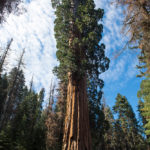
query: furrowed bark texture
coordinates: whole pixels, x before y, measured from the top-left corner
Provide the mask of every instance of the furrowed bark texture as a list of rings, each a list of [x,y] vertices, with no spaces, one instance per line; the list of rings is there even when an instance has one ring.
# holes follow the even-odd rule
[[[67,97],[67,101],[66,114],[64,131],[63,146],[63,150],[91,150],[91,141],[89,123],[89,119],[88,106],[86,88],[86,78],[83,78],[78,81],[79,80],[77,80],[69,74],[68,76],[69,80],[68,86]]]

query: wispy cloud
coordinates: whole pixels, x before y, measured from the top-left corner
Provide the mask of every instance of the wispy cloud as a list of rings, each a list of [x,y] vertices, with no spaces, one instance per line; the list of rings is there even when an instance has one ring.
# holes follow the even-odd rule
[[[24,8],[28,11],[19,16],[16,16],[12,14],[7,18],[7,22],[0,26],[0,41],[1,47],[4,47],[9,39],[12,38],[14,39],[11,48],[14,52],[11,52],[10,58],[11,62],[9,64],[8,68],[12,68],[14,65],[21,52],[24,48],[26,49],[25,58],[24,62],[25,62],[26,67],[24,69],[27,82],[28,83],[29,83],[32,77],[33,74],[34,78],[34,85],[36,89],[38,89],[43,86],[47,89],[49,88],[50,82],[52,78],[55,79],[55,78],[52,72],[53,67],[58,63],[55,56],[56,50],[56,42],[54,36],[54,24],[53,24],[55,16],[54,15],[54,11],[52,8],[49,0],[33,0],[28,3],[24,4]]]
[[[121,33],[123,22],[124,17],[122,9],[115,6],[115,4],[111,4],[112,0],[106,0],[98,1],[100,0],[95,0],[96,6],[100,8],[103,8],[105,13],[104,15],[103,22],[104,27],[103,36],[102,42],[106,45],[106,54],[110,59],[111,60],[109,70],[102,74],[101,76],[105,83],[110,85],[110,86],[115,84],[122,85],[119,83],[124,83],[133,78],[136,76],[137,71],[135,67],[138,61],[137,62],[137,57],[135,53],[129,53],[129,50],[125,50],[123,51],[124,46],[125,46],[128,39],[128,37],[122,34]],[[118,55],[122,50],[122,53],[117,57],[114,56]]]

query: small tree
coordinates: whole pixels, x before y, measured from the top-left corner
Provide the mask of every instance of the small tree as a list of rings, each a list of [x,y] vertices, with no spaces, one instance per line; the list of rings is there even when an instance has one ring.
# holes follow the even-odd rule
[[[11,111],[12,111],[14,106],[12,105],[16,102],[15,100],[17,99],[15,99],[17,95],[16,94],[17,90],[20,90],[21,87],[21,90],[24,85],[24,76],[21,70],[22,63],[23,59],[23,56],[25,51],[23,49],[23,51],[19,59],[17,67],[12,71],[12,77],[9,87],[7,94],[6,101],[5,99],[4,105],[2,110],[2,114],[0,120],[0,129],[2,129],[2,127],[6,125],[7,122],[10,118]],[[18,94],[21,94],[19,91]]]

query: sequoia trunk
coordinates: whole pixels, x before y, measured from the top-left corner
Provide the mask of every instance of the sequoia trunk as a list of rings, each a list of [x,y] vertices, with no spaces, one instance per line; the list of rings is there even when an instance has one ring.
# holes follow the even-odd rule
[[[88,106],[86,88],[86,78],[82,78],[79,80],[78,80],[69,73],[68,76],[69,80],[68,81],[67,102],[66,110],[65,125],[64,131],[63,146],[63,150],[91,150],[91,141],[89,125],[89,119]]]

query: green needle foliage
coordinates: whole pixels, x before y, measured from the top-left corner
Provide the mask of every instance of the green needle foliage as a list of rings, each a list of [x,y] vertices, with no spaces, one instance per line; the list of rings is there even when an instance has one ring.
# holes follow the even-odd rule
[[[117,138],[115,134],[115,120],[113,114],[111,110],[108,106],[104,106],[104,111],[103,109],[105,117],[105,118],[107,122],[108,126],[106,131],[105,129],[104,136],[103,149],[109,150],[110,149],[112,150],[116,148],[117,150],[118,145],[116,145],[120,143],[116,143],[118,142],[116,141],[120,139],[120,137]]]
[[[121,130],[121,135],[120,139],[122,136],[122,144],[121,149],[123,149],[123,147],[126,147],[126,149],[130,149],[133,150],[142,148],[143,146],[144,141],[139,129],[139,126],[134,113],[131,106],[128,102],[128,101],[125,96],[118,94],[116,98],[116,102],[114,107],[113,108],[114,112],[117,116],[117,124],[120,126]]]
[[[5,101],[7,95],[8,81],[7,76],[5,73],[4,76],[3,74],[1,78],[0,76],[0,119],[1,117],[2,113],[1,115],[2,111]]]
[[[58,77],[61,81],[66,81],[67,79],[67,74],[68,72],[77,73],[77,71],[80,76],[85,75],[86,72],[88,76],[92,75],[90,76],[96,75],[99,79],[99,74],[103,72],[108,69],[109,62],[109,58],[105,57],[104,51],[105,47],[104,44],[100,44],[101,36],[103,29],[103,28],[102,24],[98,23],[102,18],[103,16],[104,11],[101,9],[95,10],[95,6],[94,1],[90,0],[82,1],[77,1],[75,2],[78,6],[76,11],[74,15],[70,12],[71,8],[71,1],[67,0],[62,0],[64,1],[60,2],[59,1],[55,3],[52,1],[53,7],[54,5],[56,9],[55,14],[56,14],[55,27],[55,35],[57,42],[57,50],[58,48],[56,55],[60,63],[59,66],[54,69],[54,70]],[[70,47],[69,42],[69,41],[72,37],[72,44]],[[70,20],[73,20],[73,30],[70,21]],[[71,35],[70,31],[71,31],[73,35]],[[100,82],[98,79],[96,81]]]
[[[25,86],[25,82],[23,70],[19,70],[15,67],[10,71],[9,75],[4,74],[4,76],[2,73],[0,80],[0,113],[0,119],[1,119],[3,115],[4,121],[5,122],[4,126],[1,126],[0,135],[0,150],[45,150],[46,148],[45,143],[45,135],[46,131],[45,120],[45,115],[43,111],[42,105],[44,100],[44,88],[43,90],[42,88],[38,95],[38,93],[34,92],[31,88],[29,89]],[[6,103],[7,95],[12,90],[11,95],[8,96],[10,97],[9,102],[7,105],[6,113],[3,112],[4,107]],[[14,77],[15,79],[15,85],[14,82]],[[17,75],[16,77],[16,73],[17,71]]]
[[[138,92],[138,97],[142,100],[144,100],[143,108],[139,109],[141,110],[141,113],[143,118],[143,122],[145,130],[145,132],[147,136],[148,143],[150,143],[150,137],[149,139],[150,135],[150,91],[149,93],[150,89],[150,78],[147,77],[146,79],[141,82],[140,89]]]

